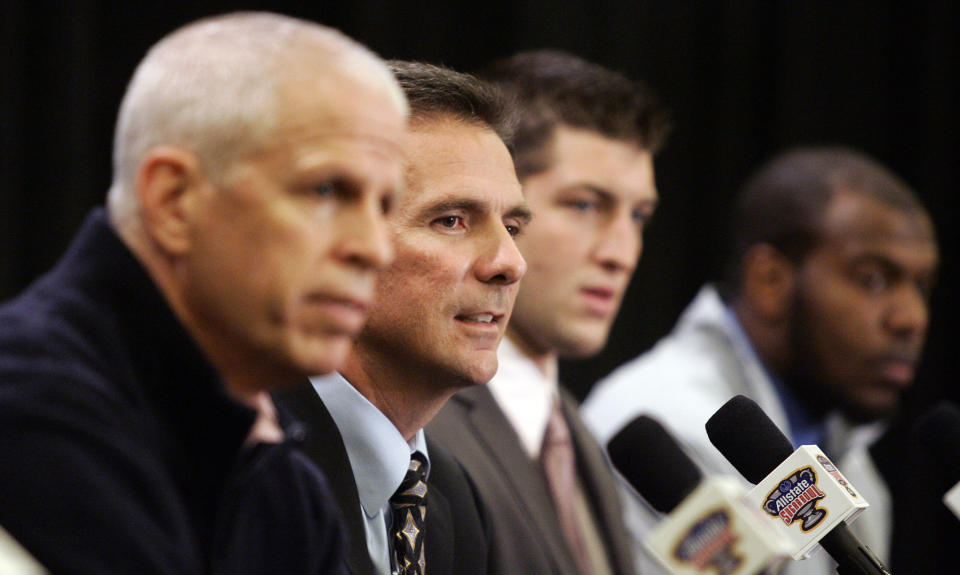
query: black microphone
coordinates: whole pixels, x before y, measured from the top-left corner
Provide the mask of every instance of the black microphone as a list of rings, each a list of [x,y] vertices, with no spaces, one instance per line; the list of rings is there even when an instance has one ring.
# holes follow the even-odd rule
[[[701,472],[669,433],[655,420],[647,416],[639,416],[620,431],[608,444],[608,452],[613,465],[636,490],[657,510],[663,513],[669,513],[698,486],[701,480]]]
[[[714,477],[704,480],[698,467],[659,422],[647,416],[640,416],[632,421],[609,442],[607,447],[612,463],[630,484],[657,510],[668,515],[644,539],[646,546],[659,561],[672,572],[723,573],[767,573],[790,557],[788,541],[771,532],[765,520],[747,506],[744,497],[745,492],[739,480],[728,477]]]
[[[743,476],[753,483],[760,483],[786,459],[793,454],[793,445],[754,401],[739,394],[722,406],[706,423],[706,431],[711,442]],[[838,563],[838,572],[842,575],[891,575],[889,571],[867,546],[858,540],[845,522],[841,522],[820,538],[819,543]]]
[[[943,499],[948,508],[960,519],[960,410],[954,404],[943,401],[922,415],[916,422],[915,431],[917,439],[929,461],[935,463],[939,471],[937,476],[950,487]]]

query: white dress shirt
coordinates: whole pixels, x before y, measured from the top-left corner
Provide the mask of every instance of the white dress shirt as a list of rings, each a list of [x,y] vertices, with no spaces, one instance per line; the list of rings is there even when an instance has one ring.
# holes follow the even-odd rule
[[[390,498],[399,487],[408,470],[411,454],[417,450],[427,459],[427,474],[429,474],[429,459],[423,429],[419,430],[408,444],[394,424],[376,407],[353,387],[347,380],[338,374],[311,378],[311,383],[328,409],[342,436],[358,491],[364,521],[368,551],[378,573],[389,575],[391,571],[391,550],[387,533],[391,522]]]
[[[498,349],[499,369],[488,385],[493,397],[519,437],[523,450],[535,461],[539,460],[545,433],[555,405],[559,400],[559,387],[556,361],[550,363],[546,374],[508,338],[503,338]],[[585,557],[592,567],[593,573],[608,574],[613,572],[602,540],[596,517],[591,509],[579,477],[574,477],[574,492],[567,495],[573,498],[579,530],[585,550]]]
[[[535,362],[523,355],[519,348],[506,336],[501,342],[498,351],[499,368],[492,380],[487,384],[494,398],[520,438],[524,450],[533,459],[538,459],[546,428],[554,405],[558,397],[558,377],[555,363],[551,366],[550,373],[544,374]]]

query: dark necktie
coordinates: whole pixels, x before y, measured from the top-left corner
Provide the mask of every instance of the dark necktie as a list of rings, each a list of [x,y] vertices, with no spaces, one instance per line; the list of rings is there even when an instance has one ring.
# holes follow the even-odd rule
[[[426,460],[422,454],[416,452],[411,455],[410,465],[403,481],[390,500],[392,511],[392,524],[390,533],[396,571],[400,575],[425,575],[424,536],[424,523],[425,519],[427,486],[426,481]]]

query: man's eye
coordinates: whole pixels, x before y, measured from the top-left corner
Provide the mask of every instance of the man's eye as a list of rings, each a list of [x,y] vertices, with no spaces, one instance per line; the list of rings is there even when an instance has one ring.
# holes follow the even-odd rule
[[[596,202],[591,201],[587,200],[571,200],[566,202],[566,206],[578,211],[584,212],[592,210],[596,208]]]
[[[334,182],[324,182],[314,186],[312,190],[314,194],[320,197],[329,197],[334,195],[337,191],[338,187]]]
[[[866,290],[873,293],[879,293],[885,290],[889,283],[888,278],[880,270],[870,270],[866,271],[862,271],[858,274],[857,279],[858,283]]]
[[[462,217],[458,216],[454,216],[445,216],[434,220],[434,223],[438,224],[444,228],[453,229],[457,228],[462,222]]]
[[[925,301],[929,302],[932,295],[933,290],[935,281],[931,278],[921,278],[916,280],[915,284],[918,291],[921,295]]]
[[[641,224],[647,224],[650,219],[650,214],[645,211],[640,209],[632,210],[631,216],[634,221]]]
[[[505,226],[508,232],[511,237],[516,237],[522,234],[523,230],[523,226],[514,224],[508,224]]]

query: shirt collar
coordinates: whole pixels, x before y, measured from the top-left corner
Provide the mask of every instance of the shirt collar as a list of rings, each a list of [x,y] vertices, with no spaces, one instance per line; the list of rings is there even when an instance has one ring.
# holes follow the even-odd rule
[[[358,490],[359,498],[365,514],[369,517],[374,517],[384,508],[405,477],[413,451],[420,451],[427,460],[427,471],[429,475],[429,461],[423,429],[419,430],[409,443],[404,439],[397,428],[383,413],[358,391],[338,372],[327,376],[311,378],[311,383],[329,411],[341,434]]]
[[[498,349],[498,370],[495,378],[500,376],[530,381],[528,386],[548,389],[551,393],[556,394],[558,386],[557,361],[551,362],[546,374],[542,372],[536,362],[522,352],[520,348],[508,337],[503,337]]]
[[[558,396],[558,385],[555,363],[551,374],[544,374],[533,360],[523,354],[519,348],[507,337],[502,339],[498,351],[498,371],[492,380],[486,385],[518,435],[525,450],[532,458],[538,456],[546,427],[551,414],[552,407]]]
[[[794,392],[788,388],[782,380],[767,369],[764,363],[758,356],[736,315],[730,306],[725,306],[725,318],[735,346],[761,366],[768,379],[771,381],[787,417],[790,438],[796,448],[802,445],[817,445],[824,449],[823,443],[825,436],[825,422],[812,416],[796,396]]]

